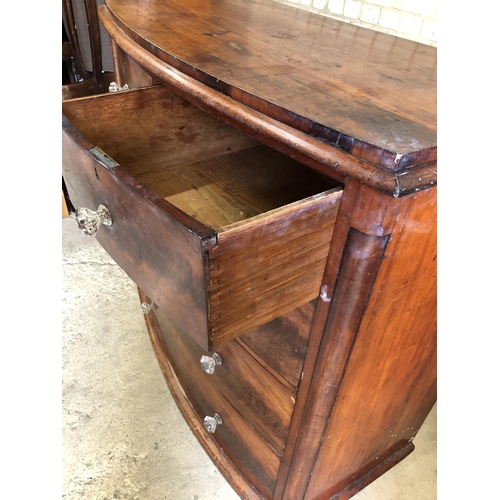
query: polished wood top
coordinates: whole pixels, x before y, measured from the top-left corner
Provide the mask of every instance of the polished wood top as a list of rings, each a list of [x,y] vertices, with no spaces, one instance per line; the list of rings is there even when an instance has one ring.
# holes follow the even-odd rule
[[[352,154],[386,168],[397,171],[436,161],[436,49],[431,47],[341,22],[268,0],[107,0],[107,4],[118,25],[135,41],[175,68],[250,107],[299,130],[324,140]]]

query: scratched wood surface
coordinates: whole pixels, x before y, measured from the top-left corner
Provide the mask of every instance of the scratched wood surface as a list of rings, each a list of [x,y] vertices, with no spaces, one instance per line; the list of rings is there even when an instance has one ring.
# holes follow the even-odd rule
[[[241,415],[230,403],[215,386],[210,379],[201,369],[198,362],[187,347],[174,324],[158,309],[155,313],[159,323],[161,334],[164,340],[165,353],[185,393],[201,420],[206,416],[213,416],[216,411],[223,420],[223,425],[218,425],[213,437],[229,456],[240,470],[244,474],[266,499],[272,499],[280,461],[279,456],[248,422],[245,415]]]
[[[314,301],[311,301],[257,328],[252,329],[239,338],[238,342],[247,346],[262,364],[295,393],[299,384],[310,333],[312,319],[314,312]]]
[[[64,152],[66,156],[64,174],[72,188],[72,196],[78,204],[94,210],[105,201],[118,223],[101,231],[103,239],[108,234],[121,234],[120,238],[109,237],[104,246],[134,280],[182,326],[186,312],[190,310],[190,332],[205,349],[216,347],[317,297],[336,212],[341,196],[339,183],[321,176],[289,157],[262,145],[255,147],[255,140],[214,119],[161,86],[146,88],[67,101],[63,103],[65,126]],[[109,170],[85,150],[95,145],[120,166]],[[195,278],[188,283],[184,281],[191,269],[197,269]],[[183,255],[182,248],[187,238],[191,254]],[[213,253],[206,253],[208,248],[216,244],[221,248]],[[125,183],[117,182],[116,175],[123,177]],[[163,199],[153,206],[147,201]],[[125,210],[135,210],[132,218]],[[92,199],[85,198],[91,191]]]
[[[260,332],[260,326],[315,297],[323,285],[322,301],[317,299],[304,360],[293,360],[293,373],[302,365],[296,399],[282,458],[255,427],[247,423],[220,390],[196,372],[197,364],[176,332],[178,324],[187,332],[191,307],[172,297],[168,311],[172,324],[168,353],[187,396],[201,416],[214,410],[214,402],[226,415],[225,424],[215,437],[247,479],[267,497],[281,500],[347,499],[412,450],[411,438],[435,400],[435,277],[434,272],[435,192],[421,191],[402,202],[398,197],[410,189],[422,190],[435,184],[436,138],[436,49],[311,14],[268,0],[223,0],[208,3],[197,0],[107,0],[106,24],[118,36],[111,19],[145,50],[120,40],[125,52],[148,67],[165,85],[215,117],[322,172],[346,183],[347,196],[340,191],[316,197],[317,206],[308,212],[309,199],[242,221],[220,223],[216,246],[200,246],[200,255],[185,264],[196,268],[196,286],[205,287],[207,329],[194,340],[207,351],[249,331]],[[184,165],[254,151],[255,141],[233,130],[227,134],[217,121],[175,104],[148,129],[148,113],[140,98],[124,124],[116,122],[114,135],[124,126],[125,140],[100,129],[114,155],[124,154],[138,132],[145,146],[135,145],[119,160],[135,157],[130,172],[145,179],[138,186],[159,206],[158,196],[184,229],[195,219],[144,186],[146,177],[167,169],[142,158],[159,146],[148,138],[153,134],[158,145],[167,141],[168,115],[188,113],[185,121],[201,121],[194,129],[209,142],[176,137],[177,146],[161,146],[163,161],[167,156]],[[273,357],[258,354],[259,338],[254,338],[254,351],[244,337],[235,342],[288,387],[293,384],[273,364]],[[149,81],[130,60],[127,71],[140,84]],[[204,239],[212,237],[208,224],[196,221],[195,233]],[[141,132],[133,122],[141,114],[145,132]],[[159,180],[151,184],[168,197]],[[112,118],[115,106],[110,105],[105,114]],[[154,231],[156,226],[149,221],[145,231]],[[213,156],[206,155],[213,137]]]
[[[102,96],[99,100],[86,99],[64,102],[63,112],[80,131],[130,174],[174,205],[207,226],[218,228],[234,223],[327,190],[336,185],[335,181],[324,178],[289,157],[262,145],[256,147],[257,141],[211,117],[162,86]]]
[[[262,496],[245,476],[220,445],[205,428],[202,421],[190,402],[168,359],[166,347],[155,314],[144,314],[145,320],[152,346],[165,379],[176,402],[184,418],[201,445],[223,475],[239,495],[247,500],[262,500]],[[141,289],[138,289],[140,302],[151,302]]]
[[[413,42],[306,12],[268,0],[222,0],[215,3],[203,3],[197,0],[107,0],[107,5],[121,27],[138,43],[174,67],[249,106],[298,129],[324,139],[353,154],[390,169],[397,170],[436,160],[436,49]]]
[[[135,177],[166,169],[170,166],[192,162],[236,151],[257,144],[255,140],[205,113],[161,85],[129,91],[108,94],[86,99],[77,99],[63,102],[63,113],[79,131]]]
[[[189,221],[184,219],[181,212],[177,213],[161,198],[143,188],[138,188],[134,178],[118,168],[111,171],[100,164],[98,160],[87,148],[91,145],[66,121],[62,136],[63,149],[62,162],[64,181],[74,208],[85,207],[95,211],[100,204],[105,204],[111,215],[113,225],[100,227],[95,237],[116,262],[157,304],[163,306],[176,321],[181,322],[204,341],[207,335],[207,309],[204,282],[204,266],[202,248],[203,236],[209,236],[210,232],[198,234],[189,228]]]
[[[265,368],[236,342],[231,342],[216,349],[222,360],[222,364],[216,367],[213,374],[204,373],[199,363],[201,356],[206,355],[211,355],[195,343],[186,332],[179,327],[174,327],[166,315],[158,309],[156,315],[161,331],[174,329],[193,359],[197,369],[204,377],[206,383],[213,383],[239,413],[244,416],[248,424],[280,455],[283,451],[295,400],[291,391],[270,374]]]
[[[336,183],[324,179],[294,160],[263,145],[188,164],[174,165],[165,165],[163,170],[136,177],[139,181],[146,185],[183,211],[208,226],[219,229],[331,189]]]
[[[306,499],[327,498],[351,484],[354,476],[357,480],[397,451],[403,449],[416,434],[436,400],[436,223],[436,190],[427,190],[402,200],[402,208],[395,225],[392,238],[388,244],[350,357],[336,401],[307,490]]]
[[[336,216],[342,195],[340,187],[328,192],[256,217],[249,223],[238,223],[226,228],[218,234],[218,245],[208,250],[210,287],[211,339],[213,347],[239,336],[251,328],[262,325],[317,297],[319,293]]]

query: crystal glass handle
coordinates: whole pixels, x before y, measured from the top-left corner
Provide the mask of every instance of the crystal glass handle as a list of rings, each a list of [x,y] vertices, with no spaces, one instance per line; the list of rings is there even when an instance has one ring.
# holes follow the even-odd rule
[[[120,86],[115,82],[114,81],[110,83],[108,90],[110,92],[116,92],[120,91],[129,90],[129,88],[128,84],[124,84],[123,86]]]
[[[94,236],[99,228],[101,224],[112,226],[112,221],[111,216],[107,208],[102,204],[97,208],[97,212],[86,208],[77,208],[75,212],[75,216],[78,227],[85,235]]]
[[[210,374],[210,375],[214,373],[216,366],[222,366],[222,359],[218,353],[214,352],[212,356],[208,356],[204,355],[200,358],[200,364],[205,373]]]
[[[213,433],[216,431],[217,425],[221,425],[223,423],[221,417],[216,413],[215,412],[214,417],[206,416],[204,419],[204,425],[208,432]]]
[[[148,314],[151,310],[155,310],[156,308],[156,304],[153,302],[149,303],[145,302],[141,302],[141,307],[143,314]]]

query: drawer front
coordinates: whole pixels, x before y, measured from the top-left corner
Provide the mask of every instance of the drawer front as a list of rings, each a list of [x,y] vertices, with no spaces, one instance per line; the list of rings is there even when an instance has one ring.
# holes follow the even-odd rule
[[[201,420],[208,416],[212,418],[216,412],[222,419],[222,424],[216,427],[213,437],[241,471],[258,489],[267,498],[272,498],[280,464],[280,458],[277,454],[249,423],[250,419],[246,413],[241,414],[235,409],[209,375],[203,372],[197,359],[190,348],[195,344],[184,335],[180,334],[161,310],[157,309],[154,313],[158,321],[165,346],[166,354],[185,393]]]
[[[262,145],[255,146],[255,141],[204,113],[161,86],[140,89],[63,102],[63,173],[73,205],[94,210],[103,203],[110,211],[113,225],[99,228],[97,239],[129,276],[181,327],[205,350],[212,350],[288,312],[318,296],[342,191],[294,160]],[[227,209],[242,214],[242,219],[220,227],[201,217],[204,212],[223,212]],[[257,205],[246,213],[246,206],[258,201]],[[193,214],[186,208],[195,206]]]
[[[109,210],[112,220],[112,226],[101,225],[96,234],[97,240],[118,264],[130,277],[156,303],[165,309],[171,317],[193,331],[200,332],[206,336],[206,299],[204,285],[204,269],[200,238],[172,216],[150,201],[155,198],[153,193],[134,182],[134,178],[129,176],[118,167],[110,170],[104,167],[88,142],[71,126],[63,128],[63,154],[62,161],[65,184],[74,207],[85,207],[95,211],[102,203]]]
[[[295,393],[298,388],[308,344],[314,310],[314,301],[311,301],[269,322],[262,326],[249,331],[239,338],[238,342],[248,347],[258,356],[262,363],[290,388]]]
[[[278,454],[282,455],[295,402],[295,395],[276,379],[236,342],[231,342],[217,349],[216,353],[220,358],[221,364],[213,366],[213,373],[209,374],[203,371],[200,361],[202,356],[213,357],[194,342],[180,329],[175,327],[161,310],[156,310],[156,317],[163,336],[168,346],[170,341],[170,337],[175,333],[183,343],[185,348],[190,354],[190,358],[197,371],[201,374],[200,379],[206,383],[212,382],[217,388],[263,439],[267,441]],[[181,360],[175,360],[179,365]]]

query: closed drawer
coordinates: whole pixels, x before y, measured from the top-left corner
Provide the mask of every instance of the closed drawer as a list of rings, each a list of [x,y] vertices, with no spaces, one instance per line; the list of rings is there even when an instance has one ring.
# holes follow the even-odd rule
[[[198,387],[193,387],[193,393],[204,392],[207,383],[213,383],[217,389],[245,419],[248,424],[281,456],[283,451],[295,402],[295,395],[276,379],[260,364],[237,343],[233,341],[220,347],[216,353],[220,358],[221,364],[214,367],[213,373],[209,374],[204,371],[200,362],[203,355],[213,359],[213,354],[209,355],[179,328],[175,326],[161,310],[157,309],[155,313],[161,333],[168,349],[172,342],[172,337],[179,338],[190,355],[190,361],[200,375],[199,379],[202,384]],[[182,367],[185,362],[185,358],[177,359],[172,352],[173,361],[176,366]]]
[[[96,238],[133,280],[179,325],[204,349],[211,350],[313,299],[318,295],[342,190],[334,181],[324,178],[290,158],[266,147],[206,114],[161,86],[71,100],[63,103],[63,174],[73,206],[95,210],[103,204],[111,214],[112,224],[98,229]]]
[[[311,301],[257,328],[251,329],[238,339],[237,342],[258,358],[260,362],[280,380],[295,393],[298,389],[307,348],[314,311],[314,301]]]
[[[204,373],[199,364],[196,344],[176,328],[161,310],[157,309],[154,313],[158,322],[164,343],[165,353],[188,399],[201,420],[207,417],[214,417],[215,413],[221,417],[222,424],[217,425],[213,437],[240,470],[258,489],[267,498],[272,498],[280,464],[280,457],[273,448],[249,423],[255,420],[247,412],[240,413],[226,397],[227,392],[219,389],[233,385],[235,381],[222,384],[220,373],[213,378]],[[231,358],[227,357],[225,351],[223,365],[231,364]],[[254,400],[257,409],[262,409],[265,403]],[[228,369],[225,374],[231,376]]]

